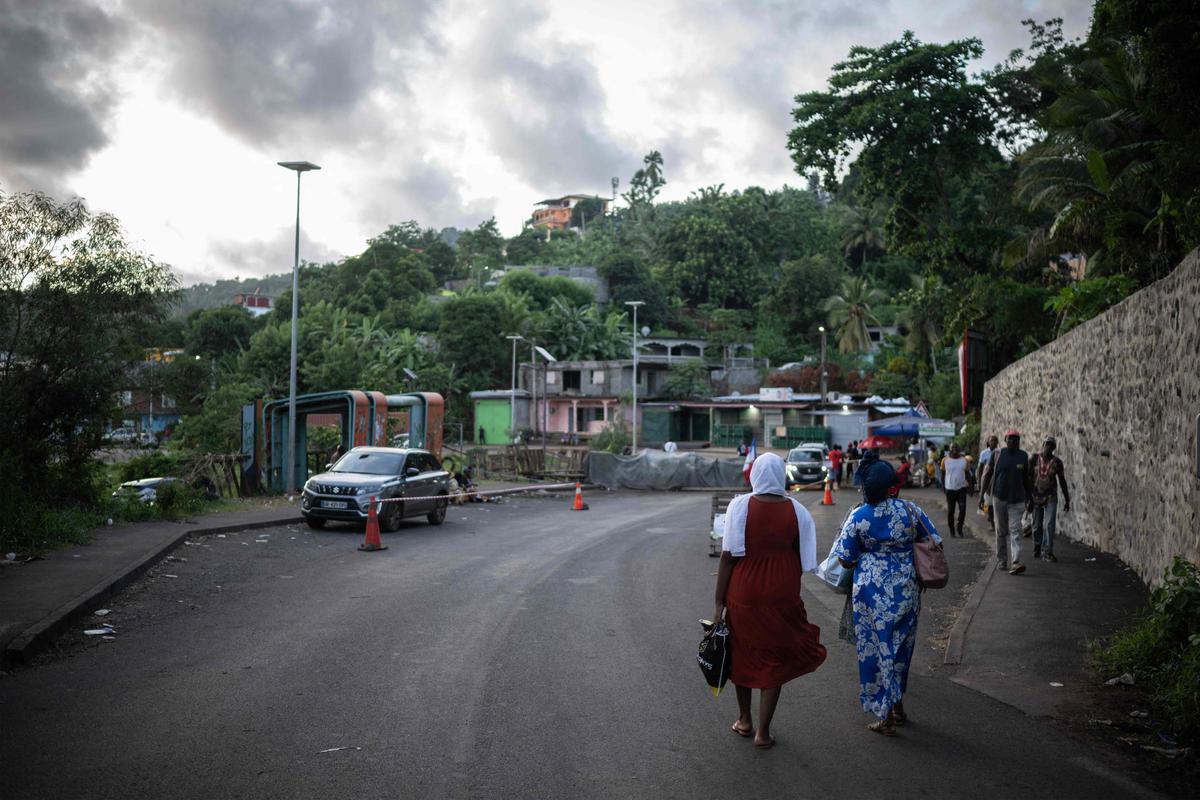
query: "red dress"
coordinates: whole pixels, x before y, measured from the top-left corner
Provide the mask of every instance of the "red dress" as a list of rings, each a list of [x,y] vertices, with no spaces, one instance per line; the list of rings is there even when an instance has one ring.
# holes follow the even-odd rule
[[[745,553],[735,564],[726,599],[733,657],[730,679],[738,686],[757,688],[773,688],[817,669],[826,658],[826,651],[819,641],[820,628],[809,622],[800,596],[801,564],[797,547],[798,532],[795,511],[791,502],[771,503],[752,497],[749,502],[746,526]]]

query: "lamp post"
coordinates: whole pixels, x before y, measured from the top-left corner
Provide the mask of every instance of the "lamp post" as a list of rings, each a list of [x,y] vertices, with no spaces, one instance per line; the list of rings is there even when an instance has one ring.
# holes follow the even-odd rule
[[[520,335],[506,335],[506,338],[512,342],[512,364],[510,398],[510,421],[509,438],[510,444],[515,432],[515,406],[516,374],[516,349],[517,341],[525,339]]]
[[[819,326],[821,355],[820,379],[819,388],[821,397],[819,402],[824,403],[826,399],[827,383],[826,360],[826,330],[824,326]]]
[[[631,454],[636,455],[637,447],[637,399],[638,377],[638,347],[637,338],[638,334],[637,319],[637,312],[639,307],[645,304],[644,301],[626,301],[625,305],[632,307],[633,311],[633,349],[632,353],[633,363],[632,404],[632,429]]]
[[[296,488],[295,473],[296,413],[298,310],[298,271],[300,224],[300,179],[303,172],[321,169],[309,161],[286,161],[276,163],[280,166],[296,172],[297,182],[296,217],[293,273],[289,387],[288,433],[286,492],[290,495],[294,494]]]

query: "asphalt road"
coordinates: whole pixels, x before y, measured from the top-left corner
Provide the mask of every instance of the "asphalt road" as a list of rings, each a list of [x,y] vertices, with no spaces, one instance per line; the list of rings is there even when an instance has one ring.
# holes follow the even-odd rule
[[[1087,749],[1035,719],[951,682],[936,668],[937,654],[923,640],[906,702],[913,724],[892,740],[867,732],[860,712],[853,649],[835,638],[840,600],[809,579],[804,592],[811,620],[822,626],[830,657],[819,671],[785,686],[773,730],[778,746],[763,752],[727,730],[737,713],[732,690],[712,699],[694,662],[699,618],[711,614],[715,561],[706,556],[707,494],[590,494],[591,511],[572,514],[564,497],[455,508],[442,528],[413,520],[385,538],[386,552],[357,553],[360,532],[289,527],[206,538],[186,547],[115,601],[106,620],[117,629],[112,642],[70,633],[54,654],[0,678],[0,798],[388,798],[1004,797],[1127,797],[1139,791]],[[834,532],[824,524],[819,549],[826,550]]]

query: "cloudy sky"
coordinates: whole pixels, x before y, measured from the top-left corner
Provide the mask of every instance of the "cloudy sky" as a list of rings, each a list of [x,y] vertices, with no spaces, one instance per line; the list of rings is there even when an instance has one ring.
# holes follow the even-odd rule
[[[979,36],[987,49],[986,67],[1027,43],[1019,20],[1062,16],[1069,35],[1085,32],[1091,3],[1084,0],[655,0],[486,0],[0,0],[0,192],[37,188],[62,197],[80,195],[94,208],[116,213],[140,247],[172,265],[184,283],[289,270],[296,184],[275,161],[307,158],[324,168],[304,177],[302,258],[324,260],[359,252],[368,238],[392,223],[414,218],[427,227],[469,227],[494,214],[506,235],[516,234],[539,198],[576,192],[608,194],[613,175],[625,183],[650,148],[664,153],[668,198],[683,198],[697,187],[799,184],[784,146],[794,94],[824,87],[830,67],[854,44],[878,45],[911,28],[925,41]]]

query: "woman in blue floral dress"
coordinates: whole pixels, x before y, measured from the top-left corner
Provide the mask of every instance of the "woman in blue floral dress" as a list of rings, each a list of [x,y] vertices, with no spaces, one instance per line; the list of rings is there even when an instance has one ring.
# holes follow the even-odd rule
[[[893,467],[870,452],[856,472],[855,483],[861,484],[865,502],[849,513],[832,551],[846,568],[854,567],[853,614],[863,709],[879,718],[868,728],[884,735],[895,736],[895,727],[908,721],[902,703],[917,634],[921,598],[913,560],[913,541],[917,517],[937,542],[942,542],[933,524],[917,505],[887,496],[895,477]]]

